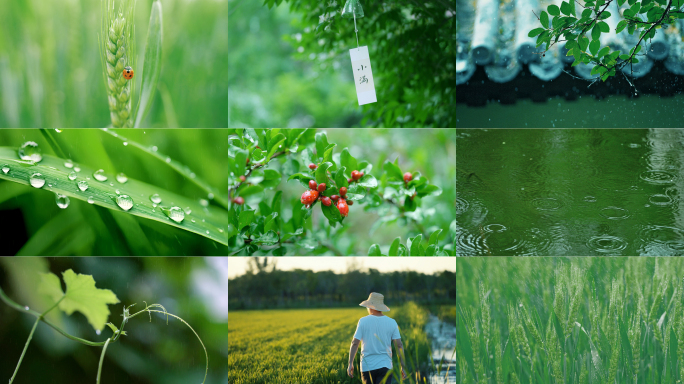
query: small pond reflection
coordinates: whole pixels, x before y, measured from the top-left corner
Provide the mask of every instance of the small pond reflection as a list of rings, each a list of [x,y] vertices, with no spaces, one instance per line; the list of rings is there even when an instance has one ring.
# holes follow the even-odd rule
[[[496,256],[523,255],[556,256],[621,255],[684,256],[684,208],[680,209],[680,202],[684,187],[684,130],[673,129],[457,129],[457,256],[491,255]]]

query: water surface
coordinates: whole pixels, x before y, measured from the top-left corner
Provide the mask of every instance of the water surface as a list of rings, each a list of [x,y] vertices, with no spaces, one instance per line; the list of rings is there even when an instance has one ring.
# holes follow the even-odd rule
[[[684,163],[684,129],[457,129],[457,256],[493,255],[535,255],[548,256],[629,255],[684,256],[684,212],[680,208],[680,199],[684,185],[681,168]]]

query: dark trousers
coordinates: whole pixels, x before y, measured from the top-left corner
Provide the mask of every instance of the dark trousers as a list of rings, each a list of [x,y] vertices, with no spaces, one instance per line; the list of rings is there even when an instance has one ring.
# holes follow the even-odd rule
[[[381,368],[369,371],[362,372],[362,380],[364,384],[392,384],[392,378],[391,374],[388,376],[387,381],[383,382],[383,379],[390,369],[387,368]]]

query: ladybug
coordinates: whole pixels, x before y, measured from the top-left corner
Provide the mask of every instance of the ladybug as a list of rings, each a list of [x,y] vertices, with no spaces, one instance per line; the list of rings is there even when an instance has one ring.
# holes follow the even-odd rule
[[[126,66],[123,71],[123,77],[128,80],[132,79],[134,75],[134,71],[130,66]]]

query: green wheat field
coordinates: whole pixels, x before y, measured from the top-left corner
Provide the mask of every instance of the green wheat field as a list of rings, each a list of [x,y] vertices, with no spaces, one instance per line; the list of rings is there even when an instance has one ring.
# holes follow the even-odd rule
[[[500,384],[527,383],[550,384],[592,384],[637,383],[652,384],[681,383],[684,378],[684,345],[679,345],[684,339],[684,260],[679,258],[467,258],[457,260],[457,382]]]

